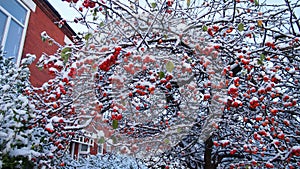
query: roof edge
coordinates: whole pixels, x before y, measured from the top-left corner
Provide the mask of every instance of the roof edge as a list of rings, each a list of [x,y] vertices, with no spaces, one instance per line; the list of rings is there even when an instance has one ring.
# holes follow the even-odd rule
[[[50,18],[53,23],[57,22],[61,20],[62,20],[62,18],[58,11],[50,4],[48,0],[33,0],[39,8],[41,8],[44,13]],[[76,35],[75,31],[71,28],[69,24],[65,23],[60,29],[64,32],[69,39],[73,39],[73,36],[77,36]]]

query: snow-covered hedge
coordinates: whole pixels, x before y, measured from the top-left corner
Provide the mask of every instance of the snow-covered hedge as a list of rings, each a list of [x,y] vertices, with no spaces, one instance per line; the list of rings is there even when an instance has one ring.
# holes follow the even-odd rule
[[[0,51],[0,168],[18,168],[25,165],[28,167],[31,165],[29,161],[25,161],[32,155],[30,137],[30,133],[33,131],[27,127],[27,123],[32,117],[33,107],[30,106],[29,101],[25,94],[26,88],[30,85],[28,80],[30,74],[27,65],[31,63],[34,58],[33,56],[28,56],[28,58],[24,59],[20,66],[16,68],[16,64],[10,59],[5,58]]]
[[[102,155],[98,154],[100,155],[93,156],[93,155],[88,158],[81,158],[77,161],[69,157],[66,157],[65,161],[66,161],[65,165],[61,168],[68,169],[75,169],[73,168],[80,169],[145,169],[147,168],[143,163],[141,160],[126,156],[112,154],[108,154]]]

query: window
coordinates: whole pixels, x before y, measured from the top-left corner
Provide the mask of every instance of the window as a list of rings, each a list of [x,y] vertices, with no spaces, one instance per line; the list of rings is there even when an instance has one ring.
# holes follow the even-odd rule
[[[88,145],[86,144],[80,144],[79,148],[79,152],[78,155],[86,155],[90,153],[90,149]]]
[[[4,51],[5,53],[4,57],[13,57],[14,61],[18,63],[22,53],[22,47],[24,42],[25,36],[29,15],[29,10],[21,1],[17,0],[0,0],[0,45]]]
[[[88,150],[88,145],[84,144],[81,144],[81,152],[87,152]]]
[[[100,154],[103,154],[103,144],[98,144],[98,152],[96,153]]]
[[[107,144],[106,147],[106,152],[111,152],[111,146]]]

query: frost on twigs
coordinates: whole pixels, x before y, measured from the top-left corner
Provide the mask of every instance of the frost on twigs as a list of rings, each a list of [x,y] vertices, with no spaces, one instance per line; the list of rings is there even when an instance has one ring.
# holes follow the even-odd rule
[[[91,31],[83,36],[84,42],[71,47],[61,48],[65,64],[73,63],[65,69],[70,71],[60,77],[72,77],[73,90],[72,95],[72,102],[74,109],[82,114],[81,117],[89,117],[93,119],[86,129],[91,131],[106,130],[105,137],[101,141],[113,146],[112,151],[140,157],[149,157],[144,159],[148,166],[154,168],[168,167],[181,168],[296,168],[300,165],[298,148],[299,144],[299,52],[299,17],[294,13],[299,4],[295,1],[284,1],[271,5],[270,1],[242,0],[222,1],[212,0],[206,1],[196,0],[186,1],[176,0],[154,1],[97,1],[87,0],[77,9],[84,13],[75,21],[86,24]],[[93,17],[93,21],[88,20],[89,15]],[[60,56],[47,56],[52,59]],[[56,64],[48,62],[51,67]],[[56,72],[57,68],[50,71]]]
[[[87,115],[93,116],[98,120],[102,118],[102,122],[94,121],[88,129],[93,130],[110,127],[112,132],[107,139],[113,140],[113,151],[135,155],[139,157],[148,157],[160,154],[169,150],[190,134],[191,128],[201,121],[204,125],[201,140],[205,141],[215,128],[210,123],[217,123],[222,113],[221,109],[224,105],[219,103],[224,95],[224,80],[221,74],[222,62],[213,46],[203,38],[204,33],[188,27],[193,21],[188,18],[181,17],[180,13],[174,15],[165,12],[163,3],[159,12],[148,13],[138,10],[137,14],[128,14],[120,12],[121,16],[109,19],[95,32],[87,34],[85,49],[78,52],[77,73],[74,84],[74,90],[80,94],[75,102],[76,109]],[[209,118],[205,118],[206,114],[200,110],[202,106],[211,108]],[[208,103],[211,96],[212,98],[212,107]],[[119,2],[114,2],[117,8]]]

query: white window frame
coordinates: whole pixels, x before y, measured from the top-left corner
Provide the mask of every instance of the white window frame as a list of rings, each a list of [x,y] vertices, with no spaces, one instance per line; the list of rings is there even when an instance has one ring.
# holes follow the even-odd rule
[[[0,10],[6,15],[8,16],[5,26],[3,34],[3,40],[1,45],[0,43],[0,46],[4,49],[8,34],[10,22],[13,20],[23,27],[23,31],[22,33],[20,42],[19,46],[19,50],[17,55],[15,59],[16,61],[16,65],[19,66],[22,55],[25,39],[28,26],[29,19],[30,15],[30,9],[34,11],[35,11],[35,3],[31,0],[26,0],[20,1],[22,0],[17,0],[18,3],[27,10],[26,17],[25,15],[25,20],[24,24],[21,23],[14,17],[5,9],[1,6],[0,5]]]
[[[36,6],[35,2],[34,2],[31,0],[21,0],[24,4],[34,12],[35,12],[36,8]]]
[[[75,136],[75,139],[74,137],[72,141],[75,142],[85,144],[89,144],[87,145],[93,146],[94,144],[94,139],[89,137],[83,136]],[[87,137],[88,141],[86,142],[85,140]]]
[[[90,153],[90,146],[87,144],[81,144],[83,143],[79,144],[79,154],[84,154],[85,155]],[[88,146],[87,147],[87,151],[82,151],[82,145]]]
[[[107,144],[106,145],[106,152],[109,153],[112,151],[111,145]]]
[[[90,137],[89,144],[89,145],[93,146],[94,144],[94,140],[91,138]]]

